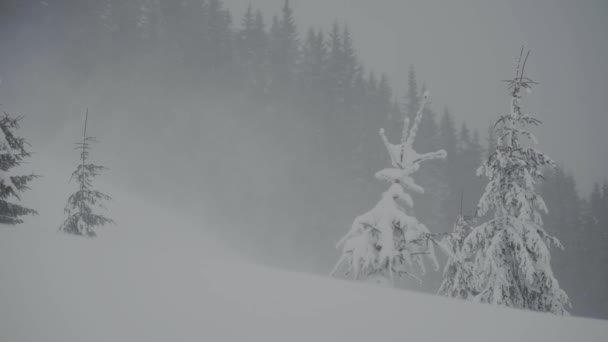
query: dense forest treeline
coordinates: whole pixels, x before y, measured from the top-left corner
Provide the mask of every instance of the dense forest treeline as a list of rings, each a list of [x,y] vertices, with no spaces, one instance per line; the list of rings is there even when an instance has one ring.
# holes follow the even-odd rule
[[[425,88],[416,75],[414,66],[403,65],[408,74],[408,92],[396,95],[387,74],[377,73],[360,62],[348,25],[332,22],[327,30],[312,28],[300,32],[288,1],[269,19],[250,5],[242,18],[233,18],[220,0],[73,0],[23,1],[11,0],[0,3],[1,41],[0,72],[9,94],[33,85],[32,101],[41,101],[48,115],[39,119],[57,133],[69,116],[62,112],[71,96],[80,98],[71,104],[91,107],[119,149],[115,153],[114,173],[123,172],[131,187],[174,204],[197,208],[199,196],[219,221],[228,216],[234,226],[226,233],[233,241],[265,261],[287,267],[326,273],[337,253],[332,246],[356,212],[377,200],[380,188],[372,176],[379,166],[389,162],[377,130],[385,128],[389,137],[399,137],[403,117],[415,115]],[[573,176],[565,170],[574,166],[566,165],[548,173],[540,189],[550,211],[544,226],[561,240],[566,250],[555,252],[552,264],[558,279],[572,299],[574,314],[608,318],[608,251],[608,182],[596,184],[590,196],[579,194]],[[445,148],[448,158],[426,163],[414,178],[427,192],[414,198],[416,216],[435,233],[450,231],[460,211],[472,214],[485,184],[474,172],[495,145],[491,129],[482,135],[469,127],[447,109],[430,107],[423,117],[415,149],[421,153]],[[440,275],[430,273],[427,291],[436,291]]]

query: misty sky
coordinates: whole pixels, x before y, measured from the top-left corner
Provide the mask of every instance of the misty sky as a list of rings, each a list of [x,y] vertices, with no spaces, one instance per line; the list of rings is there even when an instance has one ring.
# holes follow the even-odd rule
[[[376,71],[388,74],[401,99],[406,89],[408,65],[414,63],[419,79],[426,83],[431,92],[435,110],[440,113],[446,105],[458,118],[481,130],[484,135],[489,124],[502,112],[508,110],[508,95],[504,84],[499,81],[513,76],[516,57],[523,42],[533,51],[527,67],[530,76],[540,83],[531,96],[529,107],[545,123],[537,132],[543,149],[553,158],[575,174],[581,191],[588,192],[593,182],[608,178],[608,161],[605,150],[608,140],[605,130],[608,125],[608,23],[605,19],[608,14],[608,2],[600,0],[578,1],[521,0],[501,1],[377,0],[291,0],[301,33],[310,26],[327,30],[335,19],[350,26],[362,62]],[[242,13],[249,3],[265,12],[269,23],[273,14],[278,12],[284,0],[226,0],[225,5],[233,11],[235,25],[239,25]]]

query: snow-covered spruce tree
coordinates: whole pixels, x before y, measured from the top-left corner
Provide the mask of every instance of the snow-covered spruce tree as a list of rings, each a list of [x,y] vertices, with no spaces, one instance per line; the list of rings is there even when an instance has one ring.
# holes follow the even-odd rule
[[[564,307],[569,303],[569,298],[559,285],[551,270],[549,244],[563,248],[558,240],[546,232],[542,226],[541,212],[547,211],[544,201],[536,192],[535,185],[537,180],[542,178],[541,170],[555,164],[540,150],[527,146],[538,142],[527,128],[541,123],[523,111],[521,106],[522,92],[529,92],[535,82],[525,76],[524,71],[529,52],[522,62],[523,52],[522,48],[514,78],[508,82],[511,98],[511,113],[500,116],[495,126],[497,141],[496,149],[478,170],[478,175],[484,175],[490,179],[479,202],[477,216],[481,217],[488,213],[494,214],[492,219],[474,228],[465,240],[463,250],[464,256],[473,260],[474,266],[474,277],[472,285],[477,293],[473,299],[477,301],[558,314],[568,314]]]
[[[472,229],[474,218],[460,214],[453,228],[453,231],[447,235],[441,243],[444,251],[448,257],[443,274],[443,280],[438,291],[440,295],[456,298],[465,299],[472,298],[475,292],[471,285],[473,278],[473,263],[462,252],[465,240]]]
[[[89,152],[91,143],[96,142],[96,139],[87,135],[86,131],[88,118],[88,110],[86,112],[82,141],[76,143],[76,149],[80,151],[80,163],[73,173],[70,180],[75,179],[79,187],[77,191],[70,196],[64,210],[67,216],[59,230],[69,234],[91,237],[96,237],[94,228],[98,226],[114,223],[111,219],[93,212],[94,207],[99,206],[103,207],[102,202],[111,199],[109,196],[93,188],[92,182],[93,178],[97,176],[106,168],[102,166],[88,163]]]
[[[38,214],[35,210],[23,206],[18,204],[9,202],[11,198],[20,200],[19,193],[28,189],[27,184],[37,176],[33,174],[25,175],[21,175],[13,173],[15,167],[19,166],[32,154],[25,148],[29,145],[24,138],[16,136],[14,131],[19,129],[19,117],[15,118],[11,117],[8,113],[4,112],[0,120],[0,224],[4,224],[15,225],[23,222],[21,218],[22,216]]]
[[[371,281],[387,285],[394,286],[395,274],[399,276],[408,275],[416,277],[411,268],[417,265],[421,272],[425,272],[424,256],[429,257],[436,270],[438,266],[433,246],[428,239],[429,231],[426,226],[409,214],[403,206],[413,207],[412,198],[405,190],[423,193],[424,189],[415,183],[411,176],[419,169],[421,163],[428,160],[445,158],[446,154],[445,150],[422,154],[417,153],[412,147],[421,121],[428,95],[425,92],[411,128],[408,119],[405,119],[400,144],[390,144],[382,128],[380,134],[391,159],[392,167],[384,169],[376,173],[375,178],[391,183],[389,189],[383,193],[379,202],[369,211],[355,218],[350,230],[337,244],[337,248],[342,250],[342,254],[331,273],[335,275],[344,263],[346,265],[345,276],[351,275],[356,280]]]

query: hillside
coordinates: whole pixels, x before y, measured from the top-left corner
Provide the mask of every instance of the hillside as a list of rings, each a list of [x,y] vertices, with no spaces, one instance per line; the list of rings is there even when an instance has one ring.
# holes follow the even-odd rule
[[[115,188],[114,195],[128,205],[129,211],[113,210],[119,226],[109,229],[97,239],[81,239],[54,233],[57,223],[39,218],[28,225],[0,229],[0,341],[147,341],[395,341],[399,340],[428,341],[452,340],[457,341],[604,341],[608,335],[608,323],[596,320],[554,317],[547,315],[462,302],[400,290],[393,290],[310,275],[279,271],[250,263],[206,232],[205,224],[195,224],[177,213],[167,211],[146,201],[122,195]]]

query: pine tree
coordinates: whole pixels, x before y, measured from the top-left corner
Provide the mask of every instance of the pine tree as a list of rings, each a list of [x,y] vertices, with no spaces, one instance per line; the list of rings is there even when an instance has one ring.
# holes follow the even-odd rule
[[[9,201],[12,199],[21,200],[19,194],[28,189],[28,183],[38,176],[32,174],[27,175],[17,174],[14,169],[23,164],[32,154],[27,150],[28,143],[24,138],[16,136],[15,132],[19,127],[20,118],[11,117],[8,113],[4,112],[4,114],[0,119],[0,224],[15,225],[23,222],[21,217],[29,215],[37,215],[36,211],[16,203]]]
[[[378,111],[382,117],[387,117],[391,116],[392,102],[392,90],[389,83],[388,76],[384,73],[382,73],[379,81],[377,90],[379,111]],[[396,120],[388,123],[392,125],[399,125],[403,122],[397,122],[401,120]]]
[[[242,26],[237,36],[238,41],[239,45],[239,54],[241,59],[241,63],[247,66],[252,63],[254,56],[253,47],[254,49],[254,27],[255,21],[253,10],[251,3],[250,2],[243,17],[241,25]]]
[[[408,75],[408,90],[405,99],[404,110],[407,118],[413,120],[415,115],[417,112],[420,104],[418,92],[418,88],[416,79],[416,75],[414,65],[410,65]]]
[[[459,205],[458,204],[459,196],[463,188],[458,179],[458,175],[456,171],[457,161],[457,151],[458,141],[454,119],[446,107],[439,124],[439,146],[446,150],[447,157],[441,168],[442,178],[446,183],[447,191],[444,198],[441,199],[442,210],[443,216],[450,221],[453,217],[457,217]]]
[[[463,253],[464,241],[471,231],[474,223],[474,219],[461,213],[454,225],[453,230],[445,239],[441,245],[448,256],[448,258],[443,274],[443,280],[438,291],[438,294],[449,297],[463,299],[470,299],[476,294],[475,289],[471,286],[473,283],[473,263],[471,259],[467,259]]]
[[[321,31],[317,32],[314,29],[310,28],[308,32],[302,48],[302,58],[300,66],[300,79],[302,83],[302,86],[308,94],[313,93],[315,98],[323,93],[325,64],[327,59],[327,52],[324,39],[324,35]],[[321,100],[319,97],[317,101]]]
[[[352,92],[354,99],[354,104],[355,108],[360,114],[364,115],[369,113],[365,108],[368,100],[367,87],[365,76],[365,72],[363,68],[360,68],[354,79]],[[384,96],[388,96],[389,102],[388,100],[389,109],[388,111],[384,111],[387,115],[391,115],[390,111],[390,107],[392,104],[392,90],[389,86],[387,89],[383,90]],[[388,78],[385,75],[384,78]],[[388,79],[386,81],[388,84]]]
[[[348,26],[344,25],[342,32],[342,51],[340,63],[343,67],[341,69],[343,73],[341,77],[343,86],[342,95],[345,107],[344,110],[347,113],[352,110],[354,100],[352,89],[353,85],[358,73],[360,72],[360,67],[357,59],[357,55],[353,43],[352,37]],[[380,81],[382,87],[382,77]],[[382,76],[386,78],[386,74]],[[388,87],[387,83],[384,87]]]
[[[601,220],[603,213],[606,209],[602,207],[602,201],[603,197],[602,188],[599,182],[594,182],[591,193],[588,198],[588,200],[583,202],[583,221],[584,239],[583,244],[584,252],[584,257],[578,267],[584,270],[585,274],[584,290],[579,291],[580,294],[578,298],[584,298],[585,304],[581,309],[585,311],[582,314],[594,317],[608,317],[608,311],[605,305],[607,296],[606,291],[608,284],[608,272],[605,267],[597,267],[597,265],[605,265],[607,258],[605,233],[606,235],[607,226],[602,224]]]
[[[354,87],[358,77],[363,76],[363,71],[359,63],[350,30],[346,25],[342,26],[335,20],[328,35],[328,52],[326,72],[326,78],[328,97],[330,108],[335,116],[334,121],[341,122],[345,119],[352,119],[350,114],[358,100],[355,95]],[[383,85],[386,91],[387,84]]]
[[[299,55],[299,44],[293,11],[288,0],[285,1],[281,11],[281,16],[273,18],[273,24],[271,28],[271,54],[272,58],[271,65],[274,72],[272,78],[273,86],[273,90],[280,93],[291,87],[295,78],[296,66]]]
[[[456,132],[454,120],[451,114],[447,108],[445,108],[444,112],[439,124],[440,140],[439,144],[447,151],[446,165],[452,164],[449,162],[452,161],[456,158],[457,152],[456,148],[457,148],[458,141],[456,136]]]
[[[262,12],[258,10],[254,12],[251,3],[247,9],[242,20],[242,26],[237,35],[237,41],[239,56],[239,61],[240,65],[244,70],[249,79],[248,80],[255,90],[261,93],[265,92],[267,85],[266,69],[267,51],[267,36]]]
[[[92,143],[96,142],[95,138],[87,135],[88,109],[87,111],[83,132],[83,137],[81,142],[76,143],[76,149],[80,151],[80,163],[72,174],[71,180],[75,179],[78,184],[79,189],[69,197],[64,211],[67,217],[63,224],[60,226],[59,230],[66,233],[82,236],[92,237],[96,237],[95,228],[96,227],[114,223],[114,221],[102,215],[93,213],[94,206],[99,206],[103,207],[103,202],[111,199],[109,196],[93,188],[92,182],[94,177],[98,176],[100,172],[106,169],[104,166],[96,165],[88,162],[90,148]]]
[[[292,68],[294,67],[297,60],[298,54],[298,45],[299,45],[297,33],[297,29],[295,24],[295,20],[293,14],[293,10],[290,5],[289,0],[286,0],[282,9],[282,16],[280,21],[282,34],[282,50],[284,54],[285,62]]]
[[[328,99],[331,106],[331,111],[334,112],[343,101],[342,93],[343,95],[345,86],[343,76],[344,72],[342,70],[344,66],[342,62],[343,47],[342,36],[340,31],[340,27],[337,21],[334,22],[328,36],[328,48],[329,48],[327,65],[326,76],[328,89]],[[376,86],[378,81],[374,78],[374,86]],[[333,121],[337,121],[336,117]]]
[[[465,122],[463,122],[460,131],[459,136],[458,153],[461,155],[465,153],[471,143],[471,138],[470,131],[468,127]]]
[[[209,0],[203,3],[203,12],[205,13],[206,19],[204,30],[206,41],[204,47],[205,58],[209,62],[208,66],[216,71],[220,68],[230,64],[232,60],[232,47],[233,35],[231,27],[232,23],[231,13],[225,9],[221,0]]]
[[[281,26],[278,15],[273,15],[271,25],[269,31],[269,56],[270,74],[272,90],[275,92],[280,88],[280,70],[279,66],[282,62],[281,44],[282,38]]]
[[[523,48],[514,79],[508,82],[511,95],[511,112],[500,117],[496,124],[497,136],[500,137],[496,150],[478,170],[478,175],[484,175],[490,179],[478,204],[478,216],[482,216],[489,212],[494,212],[494,218],[473,229],[464,242],[464,254],[475,261],[473,286],[478,294],[473,298],[478,301],[559,314],[567,314],[565,307],[569,302],[568,296],[560,287],[552,272],[548,245],[561,246],[560,242],[544,230],[541,213],[547,211],[544,201],[536,192],[535,185],[542,176],[541,170],[546,167],[552,167],[553,163],[545,154],[535,148],[526,146],[525,139],[536,143],[536,139],[528,129],[529,125],[537,125],[541,122],[525,113],[521,107],[522,91],[529,91],[535,82],[525,76],[524,71],[529,52],[522,62]]]
[[[266,93],[269,83],[267,74],[268,68],[268,37],[262,12],[260,10],[256,10],[253,28],[253,41],[252,46],[253,54],[254,84],[257,89],[261,90],[262,93]]]
[[[343,263],[347,264],[346,275],[351,274],[354,279],[358,279],[394,285],[395,275],[414,275],[408,267],[416,264],[424,274],[425,270],[423,256],[428,255],[437,270],[438,265],[434,252],[433,245],[429,243],[428,237],[430,233],[426,226],[408,214],[402,205],[413,208],[413,200],[406,190],[423,193],[424,189],[415,183],[411,175],[418,170],[423,161],[446,158],[444,150],[423,154],[419,154],[412,148],[421,120],[427,97],[426,93],[413,123],[409,127],[409,120],[404,120],[401,143],[396,145],[390,143],[382,128],[380,133],[391,160],[392,167],[384,169],[376,173],[376,179],[388,181],[391,185],[373,209],[355,218],[350,230],[337,244],[337,248],[342,249],[342,255],[330,274],[335,275]]]

